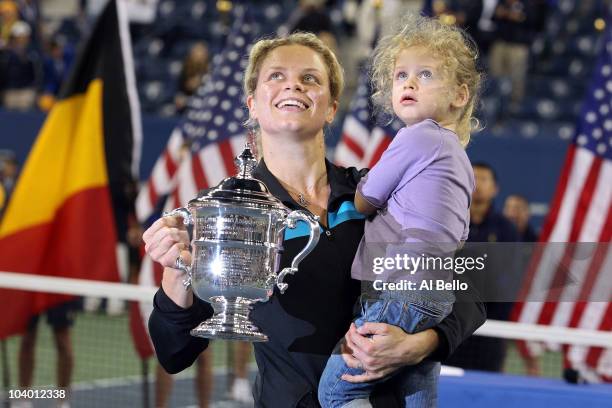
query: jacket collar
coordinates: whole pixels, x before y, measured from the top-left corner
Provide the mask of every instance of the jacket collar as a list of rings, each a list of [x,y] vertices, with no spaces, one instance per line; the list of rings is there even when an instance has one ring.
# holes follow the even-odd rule
[[[342,168],[337,166],[325,159],[327,175],[331,190],[328,205],[328,211],[335,211],[343,201],[354,199],[356,181],[352,179],[347,169]],[[262,158],[253,173],[254,177],[264,182],[267,186],[271,194],[272,194],[286,205],[292,209],[301,207],[289,194],[267,167],[263,158]]]

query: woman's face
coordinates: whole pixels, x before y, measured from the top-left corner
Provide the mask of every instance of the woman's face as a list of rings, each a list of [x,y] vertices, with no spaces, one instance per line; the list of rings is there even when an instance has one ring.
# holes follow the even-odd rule
[[[255,92],[246,99],[251,117],[257,120],[264,135],[285,134],[313,135],[318,134],[326,123],[330,123],[333,119],[337,109],[337,102],[332,100],[330,92],[329,79],[323,58],[311,48],[299,45],[280,46],[271,51],[264,60],[260,68]]]

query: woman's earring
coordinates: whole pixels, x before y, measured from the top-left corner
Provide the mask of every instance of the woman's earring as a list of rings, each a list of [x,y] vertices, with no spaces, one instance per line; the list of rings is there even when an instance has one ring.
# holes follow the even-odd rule
[[[257,136],[253,129],[249,129],[247,132],[247,143],[254,156],[257,158],[259,157],[258,153],[257,144]]]

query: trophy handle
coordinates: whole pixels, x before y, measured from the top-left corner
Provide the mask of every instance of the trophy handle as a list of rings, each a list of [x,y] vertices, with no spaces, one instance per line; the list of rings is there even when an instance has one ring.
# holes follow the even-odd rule
[[[282,295],[288,287],[288,284],[282,282],[287,274],[293,274],[297,272],[299,263],[311,252],[318,243],[320,232],[318,221],[319,217],[311,215],[301,210],[297,210],[290,213],[283,222],[287,227],[292,229],[296,227],[299,220],[306,222],[310,229],[310,236],[306,246],[294,258],[292,262],[291,267],[283,268],[279,274],[276,281],[277,286]]]
[[[187,226],[193,225],[193,218],[190,212],[185,207],[181,207],[176,209],[169,211],[163,213],[162,217],[171,217],[178,216],[183,219],[183,224]],[[188,276],[183,280],[183,284],[186,290],[190,288],[192,280],[192,270],[191,265],[185,264],[181,257],[178,257],[175,264],[175,268],[184,271]]]
[[[170,217],[179,216],[183,218],[183,222],[185,226],[193,225],[193,218],[189,210],[183,207],[181,207],[173,210],[164,212],[162,216],[165,217]]]

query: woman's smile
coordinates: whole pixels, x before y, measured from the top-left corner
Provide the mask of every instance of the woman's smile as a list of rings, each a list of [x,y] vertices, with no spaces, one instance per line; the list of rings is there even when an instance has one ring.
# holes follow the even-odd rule
[[[301,112],[306,110],[309,108],[309,104],[305,100],[298,98],[293,98],[289,97],[283,99],[275,105],[279,110],[290,112]]]

